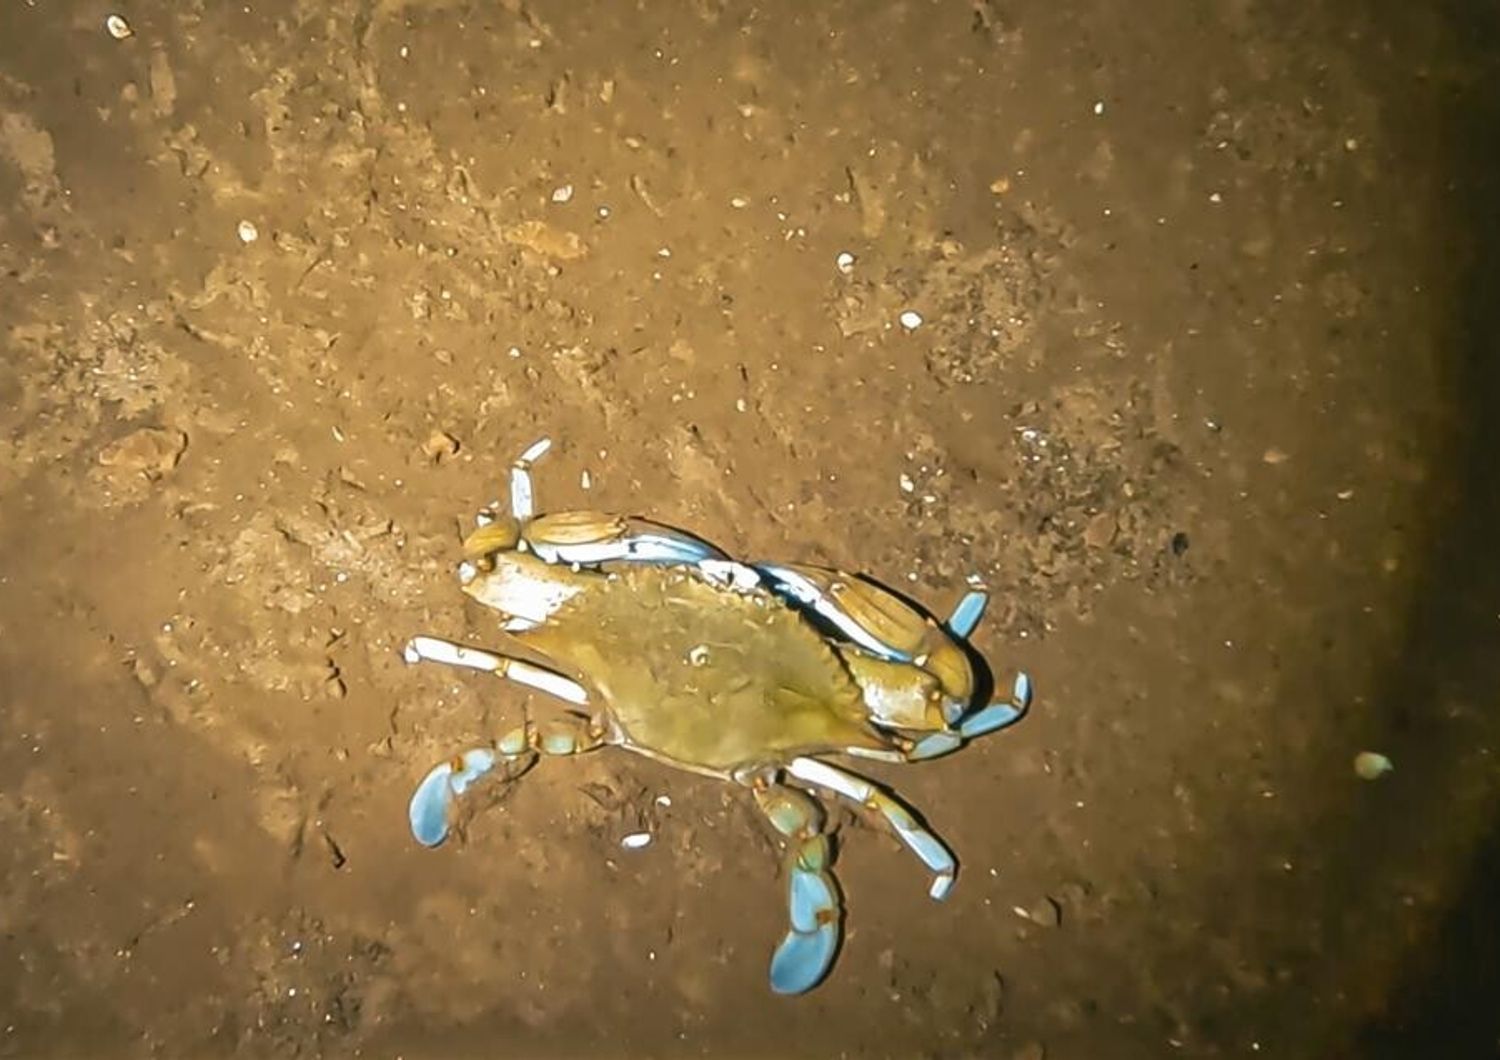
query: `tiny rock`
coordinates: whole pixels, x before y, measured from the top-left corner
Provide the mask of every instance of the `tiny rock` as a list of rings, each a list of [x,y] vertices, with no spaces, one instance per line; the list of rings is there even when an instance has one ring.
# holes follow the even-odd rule
[[[841,274],[848,275],[852,273],[856,259],[853,254],[846,251],[838,254],[835,259],[837,269]]]
[[[652,837],[649,832],[636,832],[625,835],[620,841],[620,845],[627,849],[640,849],[651,843]]]
[[[1354,770],[1357,776],[1366,781],[1373,781],[1394,770],[1394,766],[1390,759],[1384,755],[1376,752],[1365,751],[1358,754],[1354,760]]]
[[[110,36],[117,40],[122,40],[133,36],[133,30],[125,18],[117,14],[110,14],[105,20],[105,27]]]
[[[1094,516],[1088,523],[1083,535],[1085,543],[1088,547],[1095,549],[1104,549],[1114,540],[1118,529],[1116,517],[1111,513],[1105,512]]]
[[[425,456],[436,465],[459,452],[460,444],[458,439],[445,431],[434,430],[421,447]]]
[[[507,242],[517,245],[545,257],[566,261],[583,257],[587,251],[582,239],[575,233],[557,228],[540,221],[532,220],[505,229],[504,237]]]
[[[1288,454],[1277,448],[1273,447],[1267,449],[1263,454],[1262,459],[1265,464],[1274,466],[1285,462],[1288,458]]]
[[[913,331],[921,326],[923,322],[922,316],[918,313],[912,310],[907,310],[900,314],[899,321],[903,328],[909,331]]]
[[[237,226],[237,234],[242,243],[249,244],[255,242],[258,238],[258,229],[250,220],[241,220]]]
[[[153,480],[160,478],[175,468],[188,445],[188,437],[183,431],[172,429],[142,428],[131,433],[105,447],[97,457],[102,466],[130,472],[138,472]]]

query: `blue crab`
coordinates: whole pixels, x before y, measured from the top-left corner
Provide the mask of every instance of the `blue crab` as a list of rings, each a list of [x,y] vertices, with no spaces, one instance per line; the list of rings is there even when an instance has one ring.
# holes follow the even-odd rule
[[[1015,722],[1030,706],[1030,680],[1018,673],[1009,698],[980,706],[968,638],[982,617],[987,595],[967,592],[947,621],[940,623],[871,581],[819,566],[737,562],[701,538],[648,520],[581,511],[537,515],[529,467],[549,446],[545,439],[526,451],[512,468],[509,512],[487,509],[466,541],[459,576],[463,593],[504,616],[501,626],[533,659],[419,635],[405,645],[405,659],[487,671],[561,699],[574,708],[556,721],[518,726],[488,745],[465,750],[428,771],[409,802],[409,821],[416,840],[431,847],[445,840],[454,803],[476,780],[505,763],[516,776],[543,755],[567,756],[613,745],[678,768],[745,786],[788,849],[789,929],[770,959],[770,985],[782,995],[806,992],[824,979],[839,949],[843,917],[823,808],[804,788],[834,793],[879,815],[932,874],[930,897],[942,900],[954,882],[958,864],[949,850],[895,795],[823,757],[834,753],[898,763],[931,759]]]

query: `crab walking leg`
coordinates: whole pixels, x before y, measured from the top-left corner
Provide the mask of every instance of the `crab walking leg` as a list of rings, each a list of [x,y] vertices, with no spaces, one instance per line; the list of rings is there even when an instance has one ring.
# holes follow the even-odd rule
[[[910,808],[863,777],[813,758],[796,757],[786,767],[789,774],[807,783],[832,791],[881,814],[900,839],[935,875],[929,889],[929,896],[938,901],[946,897],[953,884],[957,869],[957,863],[948,848],[919,822]]]
[[[468,647],[430,636],[418,636],[411,639],[402,650],[406,663],[430,662],[490,672],[535,689],[546,692],[573,704],[582,705],[588,702],[587,691],[576,682],[556,672],[534,664],[486,650]]]
[[[549,450],[552,444],[551,438],[543,437],[527,448],[512,465],[510,486],[512,514],[516,520],[524,522],[531,519],[535,513],[534,491],[530,471],[531,465]]]
[[[507,732],[491,746],[467,750],[434,767],[417,786],[409,803],[409,822],[413,834],[419,843],[429,847],[439,845],[447,837],[452,807],[470,786],[500,763],[522,763],[521,773],[535,761],[537,755],[566,756],[593,750],[606,743],[602,727],[578,718],[535,726],[525,724]]]
[[[970,590],[957,604],[946,624],[947,630],[960,639],[967,639],[977,627],[986,609],[988,598],[987,592],[978,590]]]
[[[757,803],[774,828],[789,841],[788,893],[790,929],[771,957],[770,976],[773,991],[782,994],[801,994],[818,985],[831,968],[841,935],[841,906],[836,885],[828,869],[830,854],[828,838],[823,830],[825,817],[821,806],[811,796],[780,784],[760,782],[752,790]]]

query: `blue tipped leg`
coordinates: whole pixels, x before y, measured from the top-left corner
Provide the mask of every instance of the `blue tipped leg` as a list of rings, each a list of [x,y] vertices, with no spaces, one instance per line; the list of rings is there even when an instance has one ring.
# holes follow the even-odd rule
[[[970,590],[961,600],[946,623],[949,632],[962,640],[970,637],[979,624],[987,605],[988,593],[978,590]]]

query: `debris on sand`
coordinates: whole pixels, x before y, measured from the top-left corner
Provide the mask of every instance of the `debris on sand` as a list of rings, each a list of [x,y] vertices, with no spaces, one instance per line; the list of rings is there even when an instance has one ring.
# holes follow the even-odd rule
[[[188,437],[186,433],[175,429],[141,428],[119,439],[107,446],[99,453],[98,460],[103,467],[130,472],[138,472],[153,481],[159,479],[176,467],[187,447]]]
[[[1359,753],[1354,760],[1354,770],[1357,776],[1366,781],[1374,781],[1394,770],[1394,766],[1390,759],[1384,755],[1376,752],[1365,751]]]
[[[506,241],[532,251],[542,256],[559,260],[574,260],[585,255],[586,248],[581,239],[576,233],[558,228],[538,220],[531,220],[505,229],[504,236]]]
[[[449,458],[457,454],[462,446],[458,438],[445,431],[435,429],[422,445],[422,452],[432,464],[441,464]]]

